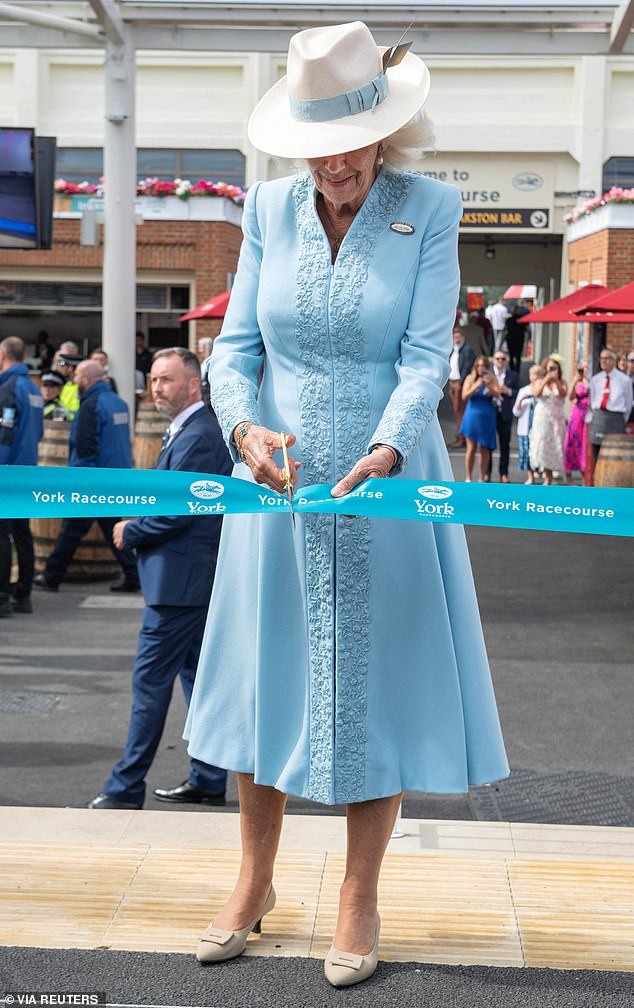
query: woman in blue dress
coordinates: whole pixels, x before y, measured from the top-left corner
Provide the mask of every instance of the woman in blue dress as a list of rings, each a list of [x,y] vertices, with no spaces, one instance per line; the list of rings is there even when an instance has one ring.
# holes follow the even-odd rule
[[[249,932],[274,905],[273,871],[287,793],[348,807],[348,852],[336,933],[324,968],[334,986],[356,984],[375,971],[378,951],[377,881],[403,789],[457,793],[504,776],[508,771],[462,528],[456,525],[298,514],[294,526],[288,511],[277,516],[226,516],[213,594],[186,730],[191,755],[238,772],[243,860],[234,892],[201,939],[197,954],[202,961],[222,961],[242,953]],[[429,481],[453,479],[436,411],[445,383],[458,290],[457,237],[462,207],[457,188],[399,168],[430,140],[421,110],[429,88],[428,68],[412,53],[379,50],[364,23],[304,30],[290,40],[287,75],[262,98],[249,123],[249,139],[266,153],[308,161],[308,172],[252,186],[245,201],[242,249],[229,309],[208,366],[211,398],[236,465],[233,475],[283,491],[280,431],[289,432],[293,485],[335,484],[332,494],[341,497],[370,476]]]
[[[472,370],[465,380],[462,393],[463,399],[467,402],[459,432],[465,436],[467,442],[465,456],[466,482],[471,482],[476,450],[479,446],[480,474],[480,482],[489,482],[489,465],[491,453],[496,448],[497,426],[497,411],[495,401],[500,392],[495,375],[491,372],[488,358],[480,355],[475,361]]]

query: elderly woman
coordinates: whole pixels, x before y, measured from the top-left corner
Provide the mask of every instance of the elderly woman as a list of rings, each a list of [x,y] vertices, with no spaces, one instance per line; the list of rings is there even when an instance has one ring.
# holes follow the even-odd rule
[[[462,528],[452,525],[298,514],[294,525],[288,512],[275,516],[234,516],[226,519],[212,601],[186,730],[190,754],[238,772],[243,860],[234,893],[201,938],[197,957],[204,961],[226,960],[243,952],[248,934],[274,905],[273,871],[287,793],[348,807],[348,850],[336,934],[324,968],[335,986],[355,984],[374,973],[378,951],[377,880],[403,789],[459,793],[508,773]],[[269,154],[307,160],[309,172],[252,186],[245,203],[243,245],[229,309],[209,364],[210,396],[236,463],[234,475],[283,492],[280,431],[289,432],[293,484],[336,484],[331,493],[341,497],[371,476],[435,481],[453,478],[436,412],[446,379],[459,282],[456,250],[462,200],[456,188],[396,167],[404,162],[403,148],[424,145],[426,129],[419,113],[428,93],[429,73],[417,56],[379,51],[365,25],[356,23],[300,31],[289,43],[288,74],[263,97],[248,124],[251,141]]]
[[[197,341],[196,350],[196,354],[201,364],[208,358],[212,351],[213,347],[213,339],[210,337],[200,337]]]

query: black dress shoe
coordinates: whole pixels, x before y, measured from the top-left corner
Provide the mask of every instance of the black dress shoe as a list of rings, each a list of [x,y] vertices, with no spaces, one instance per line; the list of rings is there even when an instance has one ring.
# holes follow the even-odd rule
[[[124,802],[120,801],[113,797],[103,793],[102,792],[84,806],[90,809],[114,809],[137,810],[142,809],[142,804]]]
[[[11,600],[8,598],[0,600],[0,617],[4,617],[12,615],[12,607]]]
[[[111,584],[110,589],[111,592],[138,592],[140,589],[140,584],[138,580],[129,580],[124,577],[122,577]]]
[[[12,607],[14,612],[23,613],[32,613],[33,611],[30,595],[17,598],[14,598],[12,602]]]
[[[153,793],[156,798],[161,801],[176,803],[194,803],[198,804],[202,803],[211,805],[222,806],[226,804],[225,792],[208,792],[195,786],[187,779],[179,786],[169,789],[163,789],[159,788],[155,789]]]
[[[33,585],[40,589],[52,592],[58,592],[58,586],[49,581],[44,573],[37,573],[33,580]]]

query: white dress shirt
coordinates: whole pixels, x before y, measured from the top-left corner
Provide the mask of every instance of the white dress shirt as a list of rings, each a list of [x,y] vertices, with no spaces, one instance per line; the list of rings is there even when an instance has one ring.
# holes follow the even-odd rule
[[[165,447],[170,444],[175,436],[188,418],[204,406],[203,401],[198,401],[183,409],[171,422],[168,429],[169,435]]]
[[[529,435],[530,407],[533,398],[532,385],[528,384],[520,389],[515,402],[512,408],[513,414],[518,418],[517,429],[517,435]]]
[[[497,303],[491,307],[489,319],[494,329],[500,331],[505,329],[506,319],[510,317],[510,314],[505,305]]]
[[[632,407],[633,399],[631,379],[615,367],[610,372],[610,383],[609,396],[607,404],[607,411],[623,413],[627,422]],[[601,403],[607,379],[607,372],[601,370],[591,378],[590,385],[590,406],[592,410],[600,411]]]
[[[464,341],[458,345],[454,344],[454,347],[450,356],[450,371],[449,380],[460,380],[459,359],[459,354],[460,350],[464,344]]]

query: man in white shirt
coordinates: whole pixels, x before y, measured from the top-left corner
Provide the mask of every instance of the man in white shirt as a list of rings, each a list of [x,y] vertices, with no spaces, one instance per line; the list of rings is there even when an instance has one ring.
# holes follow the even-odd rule
[[[616,368],[616,352],[607,347],[602,347],[599,360],[601,369],[590,381],[590,400],[591,418],[588,435],[592,445],[594,458],[596,462],[604,436],[608,434],[625,432],[625,425],[632,409],[633,399],[632,380]]]
[[[494,351],[501,350],[503,345],[506,332],[506,320],[511,316],[503,301],[501,296],[496,303],[491,306],[487,313],[494,331]]]
[[[456,422],[456,430],[455,439],[447,446],[453,448],[466,446],[466,438],[460,434],[460,427],[466,404],[462,397],[462,390],[465,379],[471,370],[476,356],[474,351],[470,345],[466,343],[463,333],[458,324],[453,331],[453,349],[449,359],[450,366],[449,385],[449,392]]]

